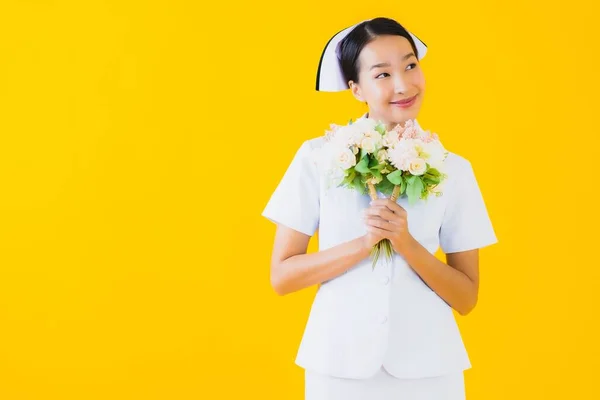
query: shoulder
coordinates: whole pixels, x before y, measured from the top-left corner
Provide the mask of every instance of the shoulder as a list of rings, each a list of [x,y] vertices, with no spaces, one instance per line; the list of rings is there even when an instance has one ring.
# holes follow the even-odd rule
[[[324,144],[325,140],[324,136],[317,136],[319,137],[314,137],[306,139],[301,143],[300,148],[301,149],[305,150],[307,152],[311,152],[320,148]]]
[[[298,164],[302,165],[306,167],[317,167],[318,162],[319,158],[319,151],[325,141],[324,137],[313,137],[311,138],[305,139],[300,142],[296,145],[294,157],[294,162]]]
[[[318,137],[314,137],[306,139],[302,139],[298,141],[286,150],[281,151],[289,152],[287,157],[291,157],[287,169],[287,174],[294,174],[294,176],[304,176],[304,179],[312,178],[317,179],[318,173],[319,149],[324,141],[324,138]]]
[[[296,157],[301,156],[305,156],[309,155],[320,148],[323,144],[325,140],[323,136],[318,137],[314,137],[297,141],[296,142],[295,146],[292,151],[296,154]]]
[[[469,159],[464,156],[454,152],[448,150],[448,155],[445,161],[446,169],[450,176],[450,172],[457,173],[462,173],[469,172],[467,171],[473,167]]]
[[[475,178],[473,168],[470,160],[466,157],[460,154],[449,151],[447,157],[444,163],[444,172],[447,177],[447,182],[445,182],[441,185],[452,197],[456,195],[463,195],[465,190]]]

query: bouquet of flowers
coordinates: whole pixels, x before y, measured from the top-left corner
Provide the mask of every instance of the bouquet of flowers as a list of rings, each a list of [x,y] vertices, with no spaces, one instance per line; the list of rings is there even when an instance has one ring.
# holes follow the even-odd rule
[[[321,170],[327,175],[328,186],[346,187],[364,194],[368,193],[372,200],[377,199],[379,192],[395,201],[402,196],[407,196],[410,206],[419,200],[424,200],[431,194],[441,196],[441,183],[448,177],[444,172],[444,162],[448,154],[441,143],[437,134],[422,129],[410,119],[388,131],[382,123],[369,118],[363,118],[354,122],[350,121],[347,125],[332,124],[325,134],[324,144],[316,150],[315,159]],[[391,243],[387,238],[376,244],[371,251],[374,268],[381,251],[391,260],[393,251]]]

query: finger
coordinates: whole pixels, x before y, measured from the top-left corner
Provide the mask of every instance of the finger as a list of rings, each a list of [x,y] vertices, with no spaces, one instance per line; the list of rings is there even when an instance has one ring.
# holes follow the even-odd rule
[[[366,222],[367,226],[372,226],[380,229],[386,232],[394,232],[398,229],[398,225],[387,221],[380,218],[368,218]]]
[[[378,216],[381,211],[385,211],[385,210],[389,211],[389,209],[385,206],[372,206],[370,207],[365,209],[364,211],[364,215],[373,216]]]
[[[372,215],[378,215],[379,212],[383,210],[390,210],[385,206],[370,206],[364,210],[365,214]]]
[[[394,222],[396,224],[403,224],[405,220],[405,215],[398,213],[394,213],[386,207],[376,206],[378,207],[373,207],[366,213],[366,217],[378,217],[388,221]]]
[[[376,227],[367,225],[369,226],[366,227],[367,232],[375,237],[379,239],[383,239],[386,238],[386,231]]]
[[[398,220],[402,217],[394,213],[384,206],[383,208],[379,208],[375,210],[373,210],[369,217],[372,217],[379,218],[386,221],[394,221],[398,223],[401,222]]]
[[[378,216],[365,215],[364,217],[363,215],[363,222],[367,225],[375,225],[371,222],[373,221],[376,220],[383,220]]]
[[[407,230],[407,225],[405,221],[400,217],[396,216],[393,220],[386,220],[381,218],[375,217],[373,224],[388,232],[395,233],[401,232]]]
[[[382,206],[386,207],[393,212],[401,214],[405,214],[406,210],[397,203],[388,198],[384,198],[382,199],[377,199],[372,201],[371,204],[373,206]]]
[[[397,202],[393,201],[390,199],[386,199],[387,201],[385,205],[393,212],[397,214],[404,214],[406,213],[404,208],[400,206]]]

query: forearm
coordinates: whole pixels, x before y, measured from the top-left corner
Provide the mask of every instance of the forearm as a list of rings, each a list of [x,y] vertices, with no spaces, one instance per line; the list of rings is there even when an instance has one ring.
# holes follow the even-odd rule
[[[288,258],[282,262],[273,269],[272,284],[278,294],[283,295],[297,291],[339,276],[347,270],[370,255],[370,250],[365,244],[363,236],[343,243],[328,249],[313,253],[296,255]]]
[[[427,284],[432,289],[454,309],[462,315],[466,315],[474,308],[477,301],[477,286],[466,274],[439,260],[417,241],[414,239],[400,251],[402,256],[410,266]]]

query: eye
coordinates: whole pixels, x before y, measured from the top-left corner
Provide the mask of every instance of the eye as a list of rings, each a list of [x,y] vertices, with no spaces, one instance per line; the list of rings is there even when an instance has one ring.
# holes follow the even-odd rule
[[[408,65],[410,66],[414,66],[415,67],[411,68],[412,69],[416,68],[417,64],[416,63],[412,63]]]
[[[376,76],[375,78],[377,79],[383,75],[388,75],[389,77],[389,74],[384,72],[385,73],[382,73]]]

